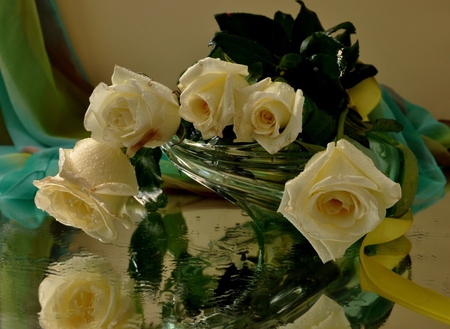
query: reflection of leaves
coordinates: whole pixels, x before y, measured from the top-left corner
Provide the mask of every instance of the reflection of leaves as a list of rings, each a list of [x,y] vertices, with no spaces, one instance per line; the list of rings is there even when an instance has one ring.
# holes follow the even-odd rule
[[[239,328],[262,327],[267,324],[266,320],[285,316],[295,308],[306,308],[306,303],[311,297],[320,292],[339,275],[339,270],[334,262],[322,263],[316,253],[307,240],[303,238],[299,232],[290,228],[281,228],[264,234],[264,248],[269,252],[265,257],[272,255],[260,267],[252,268],[246,265],[239,267],[232,263],[227,267],[224,274],[219,277],[215,291],[215,305],[233,319],[233,326]]]
[[[128,270],[132,278],[138,281],[144,281],[149,284],[150,288],[156,291],[159,287],[162,278],[163,266],[163,259],[167,249],[168,242],[168,238],[164,228],[161,213],[153,212],[148,214],[147,218],[140,222],[130,241],[130,261]]]
[[[355,280],[358,275],[359,262],[357,257],[351,255],[359,254],[360,243],[355,243],[346,252],[347,257],[343,257],[337,261],[341,270],[339,277],[331,284],[327,288],[326,294],[344,307],[348,320],[356,327],[362,326],[368,329],[373,329],[380,328],[389,316],[394,303],[371,292],[361,291],[358,280]],[[392,270],[401,275],[410,270],[410,259],[408,255]],[[370,254],[376,255],[377,246],[369,246]]]
[[[184,306],[190,316],[196,315],[212,301],[214,289],[217,283],[216,279],[212,276],[204,273],[203,270],[210,264],[205,260],[198,257],[193,257],[185,253],[184,256],[179,261],[176,269],[173,273],[174,279],[181,292]]]
[[[186,237],[187,232],[187,228],[185,220],[182,213],[174,213],[165,215],[163,219],[164,227],[168,241],[167,246],[167,250],[171,252],[176,259],[186,252],[188,245],[188,241]]]
[[[163,216],[158,212],[151,212],[144,220],[140,222],[130,241],[130,261],[128,269],[132,278],[150,285],[150,289],[158,289],[162,278],[163,268],[163,260],[167,250],[177,258],[186,253],[188,241],[186,239],[187,228],[184,217],[181,213],[168,214]]]
[[[322,290],[339,275],[339,270],[334,262],[328,262],[323,264],[318,257],[315,251],[305,239],[294,237],[301,234],[297,232],[293,232],[294,236],[292,239],[295,241],[291,248],[277,253],[271,264],[264,264],[260,273],[254,289],[257,293],[252,296],[251,304],[257,315],[267,317],[268,314],[277,314],[283,311],[286,305],[301,304]],[[286,291],[297,291],[299,293],[291,294],[282,293]],[[278,296],[276,299],[272,296]]]
[[[240,299],[245,292],[254,291],[249,289],[254,286],[254,281],[255,275],[254,270],[250,269],[248,266],[244,266],[240,269],[237,268],[235,264],[231,264],[226,270],[224,274],[220,278],[218,281],[218,286],[214,291],[215,295],[220,297],[216,299],[218,307],[225,307],[233,304],[236,300]]]

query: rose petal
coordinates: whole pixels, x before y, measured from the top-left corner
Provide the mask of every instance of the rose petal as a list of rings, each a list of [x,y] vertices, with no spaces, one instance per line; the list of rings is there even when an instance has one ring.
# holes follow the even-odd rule
[[[295,178],[286,183],[283,197],[278,211],[282,213],[308,240],[316,250],[323,262],[340,257],[344,254],[346,249],[359,239],[372,230],[383,220],[386,213],[386,209],[395,204],[401,197],[401,189],[398,183],[392,181],[376,168],[373,162],[352,144],[345,140],[340,140],[337,144],[329,143],[326,150],[315,155],[308,161],[303,172]]]
[[[122,196],[112,196],[104,198],[99,195],[94,194],[76,184],[58,177],[47,177],[39,181],[35,181],[34,185],[39,188],[35,197],[35,203],[38,208],[47,212],[62,224],[81,229],[91,236],[104,242],[109,242],[114,241],[117,237],[117,233],[114,223],[114,219],[121,219],[126,223],[129,221],[128,216],[124,208],[127,198]]]
[[[302,118],[304,99],[303,94],[301,90],[294,91],[294,89],[286,83],[278,82],[272,82],[267,78],[255,84],[237,91],[236,96],[238,106],[237,107],[234,123],[234,129],[236,136],[235,142],[250,142],[255,140],[270,153],[273,154],[294,141],[302,130]],[[270,116],[269,123],[266,118],[262,118],[263,115]]]
[[[180,124],[179,108],[176,95],[168,87],[156,82],[145,76],[115,65],[112,81],[113,85],[109,86],[102,83],[97,86],[90,98],[90,105],[85,115],[84,125],[87,130],[92,132],[91,137],[101,143],[114,147],[126,147],[128,155],[133,156],[141,147],[157,147],[169,141],[175,134]]]
[[[238,74],[243,76],[247,76],[249,74],[247,66],[239,64],[223,61],[219,59],[208,57],[198,61],[195,65],[188,68],[182,75],[179,80],[178,88],[183,91],[191,84],[197,80],[199,76],[202,76],[215,73],[219,73],[223,74],[230,73]]]
[[[210,59],[200,61],[195,65],[186,71],[180,80],[179,86],[182,91],[180,98],[180,116],[186,120],[193,123],[195,128],[201,132],[203,139],[209,139],[215,136],[223,137],[222,132],[225,127],[233,123],[233,118],[235,114],[235,99],[234,94],[235,90],[248,86],[248,82],[243,78],[242,73],[249,73],[242,70],[243,66],[214,59]]]
[[[60,177],[71,180],[90,190],[100,194],[123,195],[132,196],[137,195],[139,189],[134,168],[131,164],[127,156],[119,149],[109,147],[99,143],[92,139],[88,138],[77,142],[73,150],[67,149],[60,151]]]

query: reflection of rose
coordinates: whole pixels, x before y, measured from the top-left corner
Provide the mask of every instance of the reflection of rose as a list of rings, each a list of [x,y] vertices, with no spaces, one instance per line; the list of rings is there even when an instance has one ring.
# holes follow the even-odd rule
[[[63,263],[57,263],[49,268],[49,274],[41,283],[39,289],[39,300],[41,305],[40,320],[41,326],[46,329],[77,328],[95,329],[100,328],[128,329],[141,328],[141,319],[137,314],[133,299],[131,295],[133,287],[132,281],[121,278],[113,269],[110,263],[106,260],[91,256],[75,257]]]
[[[302,114],[304,99],[301,89],[296,91],[286,83],[280,82],[271,82],[269,77],[255,84],[244,88],[236,92],[237,105],[234,126],[234,130],[236,134],[236,138],[235,142],[251,142],[255,140],[265,148],[269,153],[273,154],[296,139],[302,128]]]
[[[376,168],[373,162],[364,154],[348,141],[340,139],[335,146],[333,142],[328,144],[326,151],[320,152],[311,158],[300,175],[286,183],[284,195],[278,211],[282,213],[309,241],[316,250],[323,262],[342,256],[347,248],[367,233],[371,231],[379,224],[386,214],[386,209],[394,205],[401,198],[401,188],[399,184],[392,181]]]
[[[47,177],[39,181],[34,181],[35,186],[39,188],[35,198],[35,202],[37,207],[47,212],[63,224],[83,229],[86,233],[105,242],[109,242],[115,240],[117,236],[113,221],[117,219],[127,226],[132,224],[126,209],[126,203],[129,197],[138,194],[138,186],[134,170],[129,160],[120,149],[112,148],[98,143],[92,139],[85,139],[78,142],[72,150],[66,149],[60,149],[59,174],[53,177]]]
[[[344,310],[340,305],[325,295],[322,295],[316,303],[302,316],[291,324],[289,324],[278,328],[289,329],[342,329],[351,328],[351,325],[345,315]]]
[[[242,77],[248,75],[247,66],[223,61],[218,59],[206,58],[201,60],[189,68],[180,78],[178,87],[181,89],[180,102],[180,115],[188,121],[193,123],[195,128],[201,132],[204,140],[216,136],[222,137],[222,131],[228,125],[232,124],[235,112],[235,105],[234,92],[235,90],[248,85],[247,81]]]
[[[133,72],[121,67],[115,66],[111,87],[101,83],[96,87],[90,98],[90,105],[85,116],[85,129],[92,132],[92,138],[101,143],[105,143],[110,146],[119,147],[124,146],[128,148],[127,152],[131,157],[142,147],[157,147],[171,139],[179,127],[180,119],[178,112],[179,108],[176,97],[168,87],[153,81],[147,77]]]

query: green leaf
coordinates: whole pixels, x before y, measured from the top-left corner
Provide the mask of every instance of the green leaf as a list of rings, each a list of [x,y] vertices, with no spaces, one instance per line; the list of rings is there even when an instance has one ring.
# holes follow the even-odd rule
[[[377,119],[371,128],[370,131],[383,132],[393,132],[398,133],[402,131],[403,130],[403,126],[395,120],[394,119],[380,118],[382,119]]]
[[[283,27],[277,22],[265,16],[245,13],[224,13],[215,15],[215,18],[221,30],[222,31],[228,34],[244,38],[256,43],[270,51],[272,53],[280,56],[287,52],[289,45],[289,39]]]
[[[228,56],[235,62],[249,66],[259,62],[263,65],[265,76],[272,76],[276,68],[278,61],[276,57],[272,53],[262,46],[244,38],[228,34],[223,32],[218,32],[211,42],[216,47],[220,47],[224,53]]]
[[[351,71],[356,65],[359,55],[359,43],[357,42],[353,45],[349,47],[346,47],[340,42],[329,34],[324,32],[316,32],[304,41],[301,46],[300,53],[304,56],[313,61],[316,56],[322,56],[327,55],[326,66],[318,66],[319,71],[337,79],[335,71],[336,67],[339,71],[338,77],[342,76],[347,72]],[[323,59],[319,62],[322,63]]]
[[[316,32],[324,30],[316,13],[308,9],[305,5],[303,1],[297,0],[301,7],[300,11],[296,18],[294,23],[291,41],[292,47],[292,52],[298,52],[302,43],[307,37]]]
[[[316,154],[317,153],[325,150],[326,149],[324,146],[308,143],[303,142],[301,141],[296,142],[301,145],[303,147],[312,155]]]
[[[202,139],[202,137],[201,132],[195,129],[194,125],[190,122],[184,119],[181,119],[181,122],[185,129],[185,138],[194,141],[198,141]]]
[[[321,53],[324,54],[332,55],[336,57],[338,53],[343,47],[341,43],[328,34],[324,32],[316,32],[311,35],[307,38],[304,41],[301,45],[300,52],[303,56],[308,57]]]
[[[356,29],[354,25],[350,22],[347,21],[339,24],[327,30],[326,33],[331,34],[343,29],[346,33],[350,34],[354,34],[356,33]]]
[[[325,75],[334,80],[336,80],[343,75],[346,69],[346,62],[342,55],[342,51],[343,45],[325,32],[317,32],[310,36],[302,43],[300,51],[301,55],[307,58],[314,66],[314,71],[318,72],[318,74]]]
[[[340,77],[341,73],[340,67],[338,62],[336,59],[336,57],[328,54],[318,54],[311,56],[310,62],[322,73],[326,75],[332,79],[337,79]]]
[[[150,148],[141,148],[131,160],[132,165],[135,167],[136,175],[139,187],[139,193],[136,199],[145,206],[148,211],[154,211],[165,206],[167,202],[167,198],[162,189],[162,185],[163,181],[161,177],[161,173],[159,163],[162,153],[159,148],[152,149]]]
[[[351,34],[355,34],[356,30],[352,23],[348,22],[344,22],[328,30],[327,31],[328,34],[334,34],[339,31],[343,29],[344,31],[334,36],[335,39],[343,44],[344,46],[349,47],[351,46]]]
[[[341,70],[345,72],[345,74],[353,70],[355,67],[357,63],[359,56],[359,43],[357,40],[352,46],[343,48],[342,53],[343,62],[342,60],[341,63]]]
[[[281,71],[285,71],[299,66],[303,59],[301,55],[297,53],[290,53],[285,55],[281,58],[281,59],[279,63],[279,70]]]
[[[363,121],[362,118],[358,112],[354,110],[349,108],[346,118],[344,127],[344,131],[345,135],[356,141],[365,147],[369,148],[369,142],[367,138],[366,133],[369,129],[366,122]]]
[[[294,26],[294,21],[293,17],[289,14],[286,14],[280,11],[277,11],[274,16],[274,20],[283,27],[284,30],[289,40],[291,40],[293,28]]]
[[[289,84],[288,83],[283,77],[276,77],[274,80],[273,78],[273,82],[280,82],[285,83]]]
[[[354,68],[351,72],[347,72],[341,79],[341,82],[345,89],[347,89],[351,88],[355,86],[362,81],[367,78],[375,76],[378,72],[376,68],[372,65],[364,64],[360,63],[356,63]]]
[[[302,90],[315,104],[319,109],[327,112],[333,115],[338,115],[347,107],[348,101],[348,95],[346,91],[342,86],[339,79],[334,79],[320,71],[319,68],[308,60],[303,60],[299,65],[299,66],[286,71],[283,76],[293,88]]]
[[[336,134],[337,128],[337,118],[323,111],[318,110],[310,101],[305,100],[306,106],[310,108],[308,111],[301,135],[304,142],[307,143],[320,145],[325,146],[329,142],[333,140]]]
[[[246,78],[246,80],[250,83],[248,84],[253,84],[257,82],[263,75],[263,66],[261,62],[257,62],[248,66],[249,75]]]
[[[227,57],[225,53],[222,49],[222,48],[212,43],[213,47],[211,51],[208,56],[212,58],[216,58],[220,59],[224,61],[227,61]]]

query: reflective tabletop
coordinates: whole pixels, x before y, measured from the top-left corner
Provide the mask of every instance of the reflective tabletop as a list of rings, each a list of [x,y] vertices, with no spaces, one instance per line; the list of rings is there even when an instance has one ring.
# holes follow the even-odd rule
[[[0,302],[1,328],[39,328],[38,314],[40,310],[38,288],[43,278],[51,273],[48,268],[49,264],[56,261],[60,262],[78,255],[92,255],[104,258],[111,262],[114,270],[124,278],[129,276],[134,272],[149,270],[147,277],[134,287],[143,297],[143,305],[147,328],[156,328],[161,322],[161,302],[156,297],[168,279],[164,277],[164,273],[173,269],[173,265],[166,260],[161,262],[160,272],[142,266],[152,265],[158,254],[158,245],[153,240],[148,238],[148,232],[155,232],[155,226],[145,228],[138,220],[130,230],[118,225],[119,237],[115,243],[107,244],[97,241],[81,231],[63,226],[51,219],[47,220],[42,227],[36,230],[27,229],[18,225],[13,221],[3,218],[1,223],[0,240]],[[227,201],[218,197],[197,195],[189,192],[169,191],[169,203],[163,212],[167,218],[174,221],[171,227],[177,227],[172,236],[183,232],[189,239],[189,253],[198,257],[206,257],[210,262],[217,261],[215,267],[211,266],[206,271],[217,271],[231,260],[237,263],[246,255],[250,258],[252,250],[242,252],[236,251],[234,244],[248,237],[248,233],[244,228],[249,219],[242,211]],[[412,261],[411,279],[417,283],[450,297],[450,265],[449,260],[450,238],[450,226],[447,221],[450,210],[450,195],[446,197],[433,206],[415,215],[413,226],[407,234],[413,246],[410,256]],[[382,328],[447,328],[448,326],[396,304]],[[181,248],[179,244],[166,247],[175,255]],[[152,278],[162,273],[161,278],[153,283]],[[145,259],[140,259],[139,254],[149,256]],[[222,250],[234,250],[228,254]],[[183,217],[183,224],[177,221]],[[130,276],[139,279],[135,274]]]

